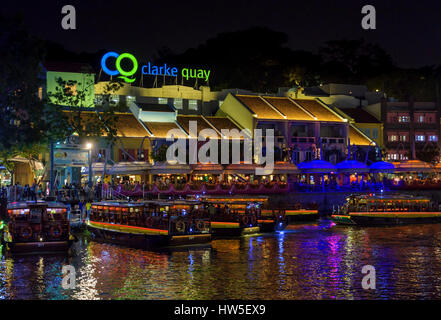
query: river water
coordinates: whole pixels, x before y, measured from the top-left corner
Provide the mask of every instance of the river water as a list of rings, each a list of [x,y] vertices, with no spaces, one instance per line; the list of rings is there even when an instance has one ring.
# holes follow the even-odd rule
[[[0,299],[432,299],[441,298],[441,225],[415,225],[411,226],[362,228],[338,226],[327,220],[311,223],[291,225],[284,232],[213,241],[212,247],[170,252],[153,252],[81,240],[74,245],[72,254],[58,256],[48,255],[36,256],[2,257],[0,261]],[[376,289],[365,290],[362,286],[362,268],[365,264],[375,266]],[[76,271],[75,289],[62,289],[62,265],[73,265]]]

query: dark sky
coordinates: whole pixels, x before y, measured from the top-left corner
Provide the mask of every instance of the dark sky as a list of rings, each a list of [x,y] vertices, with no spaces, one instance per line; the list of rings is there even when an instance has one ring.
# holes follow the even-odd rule
[[[189,47],[194,47],[221,32],[238,30],[256,26],[266,26],[289,35],[289,47],[314,51],[326,41],[345,38],[352,39],[363,37],[370,41],[377,42],[390,53],[397,64],[403,67],[416,67],[429,64],[441,64],[441,1],[437,0],[400,1],[392,0],[371,1],[343,0],[338,1],[296,0],[285,1],[277,0],[207,0],[203,1],[189,0],[172,1],[168,0],[149,1],[109,0],[14,1],[4,0],[0,6],[0,12],[7,15],[21,11],[26,22],[33,31],[44,38],[59,42],[70,50],[95,52],[100,49],[110,49],[120,52],[129,52],[145,57],[152,56],[160,46],[166,46],[178,53]],[[366,4],[375,5],[377,12],[377,30],[363,30],[361,26],[361,7]],[[61,25],[61,7],[67,4],[75,5],[77,13],[77,30],[62,30]]]

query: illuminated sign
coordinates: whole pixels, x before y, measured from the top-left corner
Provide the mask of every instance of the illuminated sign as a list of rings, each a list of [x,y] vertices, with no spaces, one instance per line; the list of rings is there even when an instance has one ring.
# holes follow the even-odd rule
[[[104,72],[111,76],[115,76],[121,74],[120,78],[129,83],[135,82],[136,78],[128,78],[135,74],[138,68],[138,63],[136,59],[133,55],[128,53],[124,53],[120,55],[114,52],[108,52],[102,57],[101,64],[102,68]],[[121,66],[121,61],[126,58],[132,61],[133,66],[132,70],[128,71],[123,70]],[[115,63],[116,70],[111,70],[107,67],[106,62],[109,57],[113,57],[117,59]]]
[[[122,78],[125,82],[130,83],[134,82],[137,78],[130,78],[135,74],[138,69],[138,60],[131,54],[127,53],[119,54],[115,52],[108,52],[101,58],[101,66],[103,71],[110,76],[114,76],[121,75],[117,78]],[[169,66],[165,63],[160,66],[153,65],[150,61],[141,67],[141,74],[148,75],[177,77],[179,73],[186,80],[193,79],[203,79],[208,82],[211,71],[206,69],[186,68],[188,67],[182,68],[179,72],[178,68]],[[128,71],[123,69],[120,62],[124,59],[129,59],[132,63],[132,69]],[[107,59],[111,57],[116,58],[115,66],[115,70],[109,69],[107,65]]]

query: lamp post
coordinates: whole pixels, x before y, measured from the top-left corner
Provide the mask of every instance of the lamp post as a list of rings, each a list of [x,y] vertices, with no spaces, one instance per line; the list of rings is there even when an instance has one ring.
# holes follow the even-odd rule
[[[92,144],[88,142],[86,146],[88,150],[88,163],[89,167],[88,174],[88,184],[89,188],[92,188],[92,163],[91,154]]]
[[[49,194],[50,196],[54,196],[54,180],[54,143],[51,139],[50,144],[50,173]]]

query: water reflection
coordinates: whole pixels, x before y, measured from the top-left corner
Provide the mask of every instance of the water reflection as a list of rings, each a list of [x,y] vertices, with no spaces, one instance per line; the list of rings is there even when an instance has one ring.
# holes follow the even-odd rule
[[[74,246],[73,255],[47,256],[2,257],[0,261],[0,299],[363,299],[400,299],[441,298],[441,225],[404,226],[387,228],[356,228],[336,226],[328,221],[323,222],[289,226],[284,232],[245,237],[238,239],[225,239],[213,241],[212,247],[168,252],[151,252],[82,240]],[[362,290],[361,283],[363,276],[360,269],[368,263],[376,268],[376,290]],[[61,289],[62,267],[69,264],[76,268],[76,288],[71,290]]]

